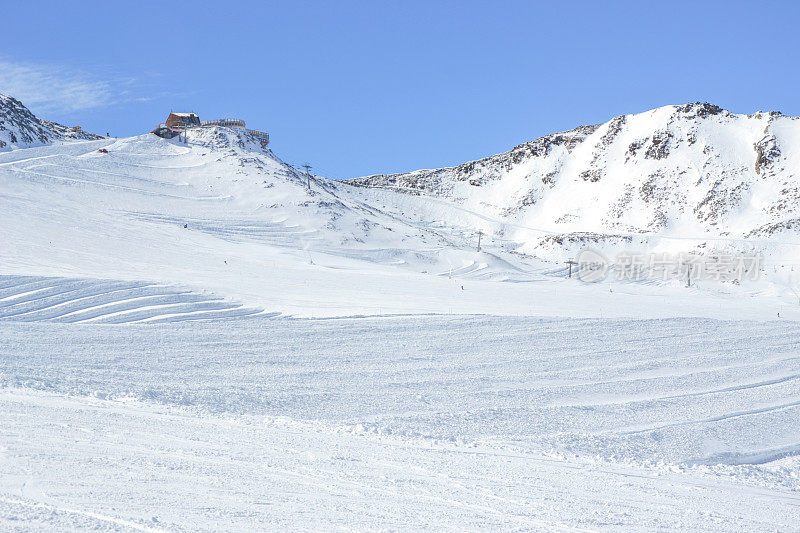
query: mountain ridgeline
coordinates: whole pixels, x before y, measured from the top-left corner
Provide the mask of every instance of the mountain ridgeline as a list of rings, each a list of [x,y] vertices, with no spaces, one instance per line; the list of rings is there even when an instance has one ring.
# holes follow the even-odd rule
[[[87,140],[100,139],[101,136],[88,133],[53,122],[38,118],[18,100],[10,96],[0,94],[0,151],[6,151],[17,148],[24,148],[45,145],[60,141],[71,140]]]
[[[601,125],[583,126],[521,144],[508,152],[447,168],[357,178],[342,182],[304,176],[242,131],[219,127],[191,130],[192,152],[215,154],[218,176],[205,176],[215,165],[205,163],[197,177],[212,191],[226,182],[226,195],[241,187],[240,179],[251,178],[256,187],[243,196],[278,220],[293,221],[306,237],[332,247],[354,242],[371,249],[402,248],[404,261],[420,247],[446,242],[467,252],[480,231],[485,248],[562,262],[588,246],[609,252],[636,249],[671,251],[759,251],[777,257],[800,259],[800,170],[800,119],[775,112],[735,114],[708,103],[693,103],[616,117]],[[14,97],[0,95],[0,151],[102,138],[89,133],[38,118]],[[178,154],[184,150],[152,135],[136,136],[137,149]],[[121,141],[118,151],[131,143]]]
[[[508,152],[448,168],[387,175],[377,175],[347,180],[353,186],[387,189],[401,193],[441,198],[499,223],[483,229],[495,229],[521,243],[517,250],[541,256],[552,245],[623,242],[650,237],[690,238],[698,241],[770,238],[787,232],[794,234],[800,226],[800,119],[775,112],[759,112],[749,115],[734,114],[710,103],[692,103],[684,105],[663,107],[639,114],[617,116],[605,124],[580,127],[570,131],[548,135],[521,145]]]

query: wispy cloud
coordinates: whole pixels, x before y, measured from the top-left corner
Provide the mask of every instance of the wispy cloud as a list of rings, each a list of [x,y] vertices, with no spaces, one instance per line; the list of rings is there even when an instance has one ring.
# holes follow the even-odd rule
[[[38,112],[68,112],[108,106],[121,100],[131,100],[139,97],[134,89],[136,81],[132,79],[104,79],[85,71],[59,66],[16,62],[0,59],[0,93],[10,95],[20,100],[27,106]]]

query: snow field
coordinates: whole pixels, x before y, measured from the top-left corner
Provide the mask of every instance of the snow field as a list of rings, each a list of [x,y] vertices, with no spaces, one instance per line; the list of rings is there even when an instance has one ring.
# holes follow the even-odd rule
[[[2,351],[0,410],[4,415],[0,515],[37,518],[37,504],[88,511],[126,522],[169,529],[328,529],[340,527],[360,529],[596,529],[791,530],[800,518],[797,452],[800,406],[797,336],[786,322],[753,323],[682,319],[634,321],[429,316],[318,320],[244,318],[237,320],[118,326],[0,321]],[[57,513],[53,526],[86,517]]]

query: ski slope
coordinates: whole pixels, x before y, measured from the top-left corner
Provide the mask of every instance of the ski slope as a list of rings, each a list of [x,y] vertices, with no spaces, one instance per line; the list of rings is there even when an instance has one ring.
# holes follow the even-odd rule
[[[114,530],[392,529],[645,530],[792,531],[800,521],[798,462],[800,387],[796,331],[785,323],[750,323],[679,319],[622,321],[447,316],[311,320],[258,318],[127,326],[0,322],[0,335],[14,356],[2,358],[0,400],[4,420],[0,461],[0,524],[5,529],[28,519],[44,528],[98,528]]]
[[[0,505],[0,528],[7,530],[467,530],[796,530],[800,519],[800,390],[797,280],[792,265],[793,241],[772,236],[761,280],[739,284],[645,280],[588,284],[569,278],[565,265],[517,253],[525,233],[509,231],[510,221],[470,203],[363,188],[299,173],[245,132],[217,127],[191,130],[186,144],[149,135],[51,144],[0,153]],[[493,232],[477,252],[475,228]],[[752,242],[732,236],[739,248]]]
[[[455,208],[427,198],[390,196],[366,198],[363,190],[316,177],[306,189],[306,179],[253,140],[225,127],[193,131],[189,146],[148,135],[126,139],[91,141],[0,153],[0,207],[6,215],[0,222],[4,243],[0,251],[4,275],[55,277],[163,284],[210,292],[249,308],[299,317],[322,317],[379,314],[453,313],[581,317],[669,317],[692,316],[769,320],[780,316],[799,318],[796,292],[797,276],[785,264],[767,263],[763,281],[740,286],[698,283],[689,291],[681,284],[624,283],[590,287],[567,279],[564,264],[545,262],[510,252],[504,242],[485,242],[481,253],[475,250],[475,234],[468,232],[470,213],[454,214]],[[416,219],[424,211],[426,220]]]

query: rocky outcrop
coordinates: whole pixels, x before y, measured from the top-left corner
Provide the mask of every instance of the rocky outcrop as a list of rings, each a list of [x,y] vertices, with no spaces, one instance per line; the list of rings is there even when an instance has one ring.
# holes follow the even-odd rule
[[[43,145],[64,140],[88,140],[101,138],[100,136],[76,130],[57,123],[40,119],[33,114],[18,100],[10,96],[0,94],[0,151],[6,151],[12,149]]]

